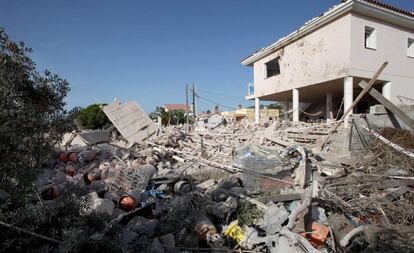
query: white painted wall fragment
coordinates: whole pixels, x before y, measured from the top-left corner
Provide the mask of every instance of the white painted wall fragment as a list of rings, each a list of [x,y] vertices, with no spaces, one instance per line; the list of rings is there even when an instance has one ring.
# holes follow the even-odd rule
[[[156,132],[157,128],[154,123],[137,103],[133,102],[128,102],[122,105],[119,101],[115,101],[110,104],[103,107],[103,110],[110,120],[125,139],[130,143],[138,142],[143,141],[149,137]]]

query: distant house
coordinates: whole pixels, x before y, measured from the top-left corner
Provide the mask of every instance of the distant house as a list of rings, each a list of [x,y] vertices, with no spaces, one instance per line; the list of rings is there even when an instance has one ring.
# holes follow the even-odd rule
[[[298,121],[304,119],[313,113],[316,117],[328,120],[333,120],[338,113],[342,113],[348,109],[361,90],[358,84],[361,80],[369,80],[383,63],[389,61],[388,65],[376,81],[373,87],[395,104],[401,104],[400,100],[402,96],[414,100],[414,13],[388,5],[377,0],[345,0],[317,17],[313,18],[295,31],[272,44],[257,51],[241,61],[242,65],[253,68],[253,83],[248,85],[248,94],[245,99],[255,100],[255,121],[260,122],[260,101],[280,101],[284,106],[286,111],[291,111],[293,121]],[[364,113],[377,102],[369,96],[365,96],[354,109],[354,113]]]
[[[253,108],[239,108],[239,109],[232,111],[227,111],[221,112],[221,115],[231,121],[238,122],[244,120],[251,122],[255,121],[255,109]],[[271,121],[278,118],[280,113],[280,109],[272,109],[265,107],[261,109],[260,110],[260,117],[259,121],[262,122],[266,122]]]
[[[212,113],[203,113],[198,115],[197,118],[197,125],[202,126],[204,126],[208,128],[214,128],[222,124],[224,124],[227,122],[223,116],[221,116],[219,112],[214,112]]]
[[[188,112],[192,112],[192,110],[190,106],[186,107],[188,106],[185,104],[164,104],[163,107],[168,113],[168,111],[181,110],[186,112],[188,109]]]

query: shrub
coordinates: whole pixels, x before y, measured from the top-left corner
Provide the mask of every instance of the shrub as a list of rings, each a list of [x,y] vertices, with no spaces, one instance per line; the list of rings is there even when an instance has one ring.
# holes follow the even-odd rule
[[[105,127],[107,127],[111,124],[109,120],[101,108],[101,106],[107,105],[105,104],[92,104],[84,109],[80,110],[76,118],[79,121],[83,128],[92,129],[101,129]]]

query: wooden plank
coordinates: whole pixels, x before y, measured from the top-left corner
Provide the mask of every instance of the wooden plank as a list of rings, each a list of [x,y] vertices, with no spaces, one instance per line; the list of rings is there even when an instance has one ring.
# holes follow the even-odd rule
[[[271,201],[275,203],[288,201],[299,200],[302,198],[303,192],[297,192],[293,193],[289,193],[274,195],[261,197],[254,199],[262,203],[266,203],[265,204]]]
[[[412,119],[398,107],[391,102],[375,89],[374,88],[370,88],[367,92],[390,111],[394,114],[412,129],[414,129],[414,120]],[[359,82],[359,86],[365,89],[369,85],[364,81]]]
[[[400,199],[398,198],[403,195],[407,192],[411,191],[411,189],[409,187],[405,186],[400,186],[383,197],[380,199],[384,200],[393,201]]]
[[[325,145],[333,133],[337,130],[339,126],[343,121],[348,114],[352,111],[355,106],[362,98],[367,92],[370,87],[372,87],[372,86],[381,73],[385,68],[388,64],[388,62],[384,62],[374,75],[369,82],[367,87],[364,88],[358,96],[353,102],[350,107],[350,108],[347,109],[337,124],[331,132],[330,135],[327,136],[321,146],[321,151],[322,151]]]

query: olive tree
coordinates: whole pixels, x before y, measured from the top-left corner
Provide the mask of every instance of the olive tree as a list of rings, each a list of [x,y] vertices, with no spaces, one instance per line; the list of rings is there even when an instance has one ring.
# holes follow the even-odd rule
[[[0,161],[0,187],[5,191],[14,196],[24,196],[27,191],[31,191],[33,182],[36,178],[42,165],[48,162],[53,145],[58,141],[69,126],[67,120],[64,99],[69,90],[69,83],[57,75],[46,70],[42,74],[37,71],[35,63],[28,55],[32,50],[22,42],[15,42],[10,39],[3,29],[0,29]]]
[[[83,207],[86,203],[80,188],[69,189],[75,186],[67,186],[63,195],[53,203],[43,204],[35,187],[37,178],[41,170],[50,165],[54,146],[61,138],[64,133],[73,127],[74,112],[66,112],[64,99],[69,90],[69,83],[64,79],[46,70],[42,73],[38,72],[35,64],[29,55],[32,50],[23,43],[11,40],[4,30],[0,28],[0,223],[0,252],[56,252],[57,248],[63,251],[80,251],[75,249],[85,244],[82,238],[86,239],[93,233],[104,228],[105,224],[105,219],[98,215],[80,216]],[[18,228],[47,237],[54,238],[56,242],[40,239],[32,234],[23,232]],[[78,242],[77,247],[72,246],[74,241]]]

